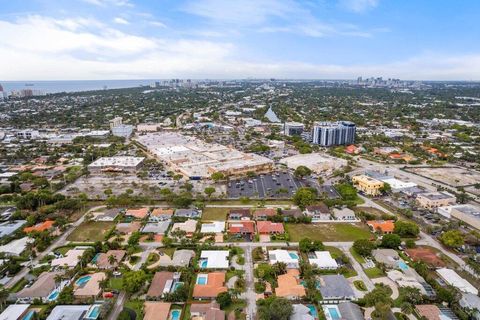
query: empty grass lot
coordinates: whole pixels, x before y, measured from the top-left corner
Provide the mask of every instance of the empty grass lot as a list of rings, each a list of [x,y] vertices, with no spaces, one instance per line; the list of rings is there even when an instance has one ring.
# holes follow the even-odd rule
[[[318,240],[326,242],[331,241],[336,241],[340,242],[345,241],[354,241],[360,239],[369,239],[371,235],[368,227],[360,224],[340,223],[324,223],[322,224],[286,224],[286,229],[290,236],[290,240],[293,242],[297,242],[304,238],[309,238],[313,240]]]
[[[213,221],[217,220],[218,221],[225,221],[227,216],[228,211],[232,208],[225,208],[211,207],[207,207],[203,209],[202,217],[202,221]]]
[[[68,236],[67,240],[71,241],[88,242],[103,241],[106,233],[116,224],[113,222],[100,222],[90,221],[83,223],[79,226]]]

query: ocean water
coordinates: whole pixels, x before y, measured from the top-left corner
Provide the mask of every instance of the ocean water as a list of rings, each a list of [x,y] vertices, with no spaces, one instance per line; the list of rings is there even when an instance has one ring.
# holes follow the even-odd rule
[[[138,79],[140,80],[83,80],[61,81],[0,81],[0,83],[5,91],[9,93],[14,90],[20,90],[25,89],[38,90],[47,93],[72,92],[88,91],[95,90],[112,89],[129,88],[143,86],[148,86],[153,83],[160,80]]]

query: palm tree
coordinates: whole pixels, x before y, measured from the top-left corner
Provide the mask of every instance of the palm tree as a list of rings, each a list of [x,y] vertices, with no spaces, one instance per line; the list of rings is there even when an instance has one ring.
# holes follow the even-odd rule
[[[411,314],[413,311],[413,306],[412,304],[408,302],[403,302],[405,303],[402,303],[401,307],[401,311],[406,314]]]
[[[113,265],[116,264],[117,260],[116,262],[116,259],[114,255],[109,255],[108,258],[108,262],[111,266],[115,266]]]
[[[0,308],[3,310],[5,304],[9,295],[9,294],[8,290],[7,290],[2,286],[0,290]]]

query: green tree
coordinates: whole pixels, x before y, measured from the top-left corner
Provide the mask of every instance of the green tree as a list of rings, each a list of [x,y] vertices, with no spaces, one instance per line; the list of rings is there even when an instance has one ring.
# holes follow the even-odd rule
[[[213,181],[217,182],[222,180],[225,179],[225,175],[223,173],[219,172],[214,172],[216,173],[212,173],[211,178]]]
[[[311,239],[307,238],[302,238],[299,243],[299,247],[300,251],[306,253],[314,251],[322,251],[325,249],[324,245],[321,241],[317,240],[313,241]]]
[[[293,198],[294,203],[300,207],[301,209],[305,209],[305,207],[310,205],[313,204],[316,200],[317,195],[315,190],[316,189],[303,187],[298,189],[294,195]]]
[[[385,182],[384,182],[383,186],[379,189],[380,192],[385,193],[390,193],[392,190],[391,185]]]
[[[298,178],[303,178],[307,176],[311,175],[312,171],[308,167],[304,166],[299,166],[295,169],[294,174],[294,176]]]
[[[460,231],[456,230],[451,230],[442,234],[440,238],[441,242],[445,245],[449,247],[454,248],[460,247],[464,244],[465,240],[464,236]]]
[[[382,238],[381,245],[382,247],[387,248],[395,249],[399,247],[401,244],[401,239],[399,235],[395,234],[384,234]]]
[[[270,297],[260,302],[259,303],[259,316],[261,320],[289,320],[289,319],[293,312],[293,308],[291,302],[284,298]]]
[[[138,270],[140,271],[129,271],[123,274],[123,289],[130,294],[132,294],[136,292],[142,287],[146,280],[146,275],[144,271],[142,270]]]
[[[417,237],[420,231],[419,227],[416,223],[400,220],[399,220],[395,222],[394,231],[394,233],[399,235],[401,237]]]
[[[370,256],[372,251],[375,249],[375,244],[367,239],[359,239],[353,242],[353,250],[354,248],[355,252],[362,256]]]
[[[232,304],[232,298],[230,293],[228,292],[221,292],[223,293],[219,293],[216,298],[217,303],[219,304],[221,309],[224,309]]]
[[[214,194],[216,191],[217,190],[213,187],[206,187],[204,190],[204,192],[207,196],[209,199],[213,193]]]

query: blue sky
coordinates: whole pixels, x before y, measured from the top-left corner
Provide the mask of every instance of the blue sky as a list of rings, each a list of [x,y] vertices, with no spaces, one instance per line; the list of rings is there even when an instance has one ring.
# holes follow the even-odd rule
[[[408,79],[457,80],[480,80],[480,1],[474,0],[451,1],[443,0],[316,0],[301,1],[289,0],[90,0],[0,0],[0,58],[2,62],[0,80],[124,79],[154,78],[217,78],[222,79],[255,77],[259,78],[348,79],[364,76],[378,76]]]

